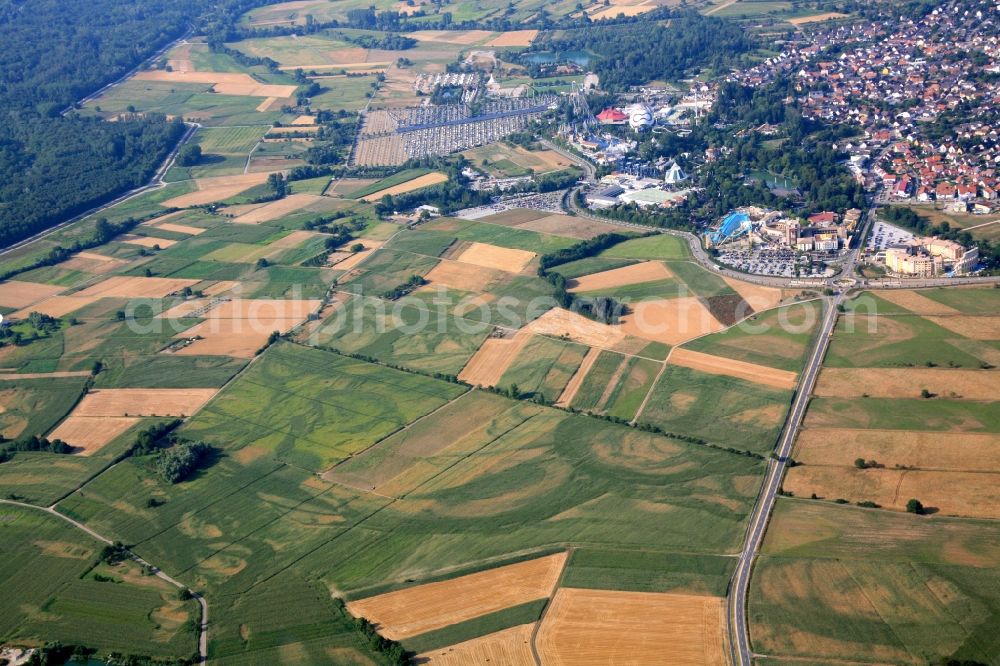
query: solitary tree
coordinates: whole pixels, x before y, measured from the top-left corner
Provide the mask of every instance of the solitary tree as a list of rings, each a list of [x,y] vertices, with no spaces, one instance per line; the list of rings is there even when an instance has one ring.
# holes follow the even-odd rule
[[[925,512],[925,508],[921,502],[917,499],[910,499],[906,505],[906,512],[913,513],[919,515],[923,515]]]

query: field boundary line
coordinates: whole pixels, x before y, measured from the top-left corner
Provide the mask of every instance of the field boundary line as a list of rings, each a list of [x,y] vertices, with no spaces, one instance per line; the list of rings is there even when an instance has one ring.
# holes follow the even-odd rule
[[[533,658],[536,666],[543,666],[540,654],[537,647],[537,636],[553,602],[555,596],[560,587],[564,577],[575,548],[569,547],[567,553],[558,576],[557,576],[542,612],[538,619],[535,623],[531,634],[530,645]]]
[[[415,420],[380,438],[367,447],[351,454],[346,458],[339,461],[326,470],[318,473],[321,477],[352,458],[372,449],[389,438],[399,433],[407,430],[419,422],[431,416],[471,394],[475,389],[471,387],[457,396],[431,411],[419,417]],[[329,482],[356,490],[360,490],[347,485],[331,481]],[[372,491],[365,491],[377,495],[379,494]],[[387,496],[382,496],[391,499],[397,499]]]

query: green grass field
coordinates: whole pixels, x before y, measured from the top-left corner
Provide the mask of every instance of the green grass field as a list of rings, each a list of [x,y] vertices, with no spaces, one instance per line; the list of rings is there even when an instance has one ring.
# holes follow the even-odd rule
[[[550,401],[556,401],[579,366],[588,350],[585,346],[562,340],[557,340],[542,336],[534,336],[520,353],[500,379],[500,387],[510,387],[516,385],[521,392],[539,395]]]
[[[642,260],[684,260],[690,257],[690,250],[683,238],[666,234],[659,234],[652,236],[628,240],[612,247],[601,253],[600,257],[605,258],[635,259]]]
[[[234,442],[267,448],[275,458],[318,471],[347,456],[365,448],[417,418],[455,398],[464,391],[462,387],[357,361],[331,353],[282,343],[269,352],[266,358],[255,364],[200,412],[185,428],[189,435],[229,448]]]
[[[791,399],[791,392],[772,389],[734,378],[708,374],[682,367],[669,365],[653,388],[649,402],[638,420],[659,426],[667,431],[700,438],[718,446],[738,448],[764,454],[772,450],[775,444]]]
[[[416,168],[414,169],[405,169],[385,178],[381,179],[370,185],[351,193],[350,198],[356,200],[383,190],[409,181],[431,172],[431,169],[425,168]]]
[[[4,410],[0,412],[0,435],[8,439],[15,439],[21,436],[43,436],[69,412],[83,394],[86,377],[69,377],[65,378],[42,378],[11,381],[7,380],[0,381],[0,402]],[[33,362],[29,361],[25,365],[32,366]]]
[[[701,352],[795,372],[801,370],[810,349],[816,326],[820,320],[821,306],[814,302],[805,302],[774,309],[754,316],[746,322],[717,333],[698,338],[685,344],[685,348]]]
[[[479,347],[489,332],[489,327],[460,327],[455,319],[446,314],[437,321],[437,312],[420,307],[422,301],[407,299],[393,303],[370,297],[350,296],[348,300],[333,313],[303,341],[307,344],[334,348],[343,352],[376,358],[384,362],[426,372],[438,372],[456,375]]]
[[[906,399],[872,398],[848,399],[814,397],[810,403],[807,415],[807,423],[811,425],[832,425],[840,427],[934,431],[1000,432],[1000,416],[995,403],[989,403],[943,399]]]
[[[448,233],[461,240],[478,242],[543,254],[568,247],[578,242],[574,239],[538,233],[532,231],[499,225],[451,218],[441,218],[422,226],[423,229]]]
[[[188,657],[196,648],[196,635],[183,626],[186,619],[199,617],[195,601],[178,601],[176,589],[158,578],[139,575],[135,565],[99,566],[96,571],[112,580],[98,583],[91,572],[101,545],[83,532],[59,519],[36,510],[0,505],[0,539],[4,554],[0,578],[5,593],[0,600],[0,641],[16,644],[37,644],[57,640],[69,644],[82,644],[101,650],[168,658]]]
[[[945,658],[998,664],[1000,591],[996,577],[1000,556],[997,523],[899,514],[780,499],[764,547],[764,555],[756,568],[751,590],[749,619],[754,650],[778,657],[872,661],[932,663]]]

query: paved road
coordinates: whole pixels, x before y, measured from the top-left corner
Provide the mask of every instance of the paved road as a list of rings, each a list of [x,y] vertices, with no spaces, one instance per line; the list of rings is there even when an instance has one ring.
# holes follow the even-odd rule
[[[818,335],[817,343],[804,370],[778,446],[776,459],[769,459],[764,484],[752,513],[745,541],[729,590],[727,621],[729,632],[732,663],[737,666],[752,666],[752,653],[750,647],[746,615],[748,590],[754,560],[759,550],[795,439],[822,363],[837,316],[837,306],[843,302],[844,294],[839,292],[832,298],[824,299],[826,310]]]
[[[57,511],[55,505],[44,507],[11,500],[0,499],[0,504],[16,506],[45,512],[68,523],[87,534],[94,539],[105,544],[113,544],[112,540],[100,534],[83,524]],[[199,663],[207,663],[207,638],[208,606],[206,600],[198,593],[191,591],[193,597],[199,604],[201,608],[201,614],[199,640]],[[157,577],[182,590],[190,589],[144,559],[132,552],[128,551],[133,560],[153,571]]]

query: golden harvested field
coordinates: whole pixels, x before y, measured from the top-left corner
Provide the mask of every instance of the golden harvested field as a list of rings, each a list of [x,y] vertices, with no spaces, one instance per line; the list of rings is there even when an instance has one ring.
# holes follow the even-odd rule
[[[137,72],[134,78],[138,80],[183,83],[212,84],[215,93],[242,96],[288,98],[295,94],[297,85],[281,85],[265,84],[257,81],[249,74],[237,73],[179,71],[152,70]]]
[[[9,316],[13,319],[26,319],[34,311],[58,318],[91,304],[98,300],[100,296],[81,297],[75,295],[71,296],[53,296],[14,313]]]
[[[163,222],[153,226],[160,229],[192,235],[199,235],[207,230],[207,229],[185,225],[166,222]]]
[[[612,6],[590,14],[591,19],[596,21],[604,19],[615,18],[620,14],[630,17],[639,15],[657,9],[659,5],[651,0],[647,0],[638,2],[631,1],[613,0]]]
[[[201,316],[205,320],[175,337],[185,339],[201,337],[173,352],[182,355],[220,355],[251,359],[263,345],[273,331],[286,332],[303,321],[320,306],[320,300],[303,300],[235,299],[219,303]]]
[[[966,316],[927,316],[926,319],[961,336],[975,340],[1000,340],[1000,315],[994,316]]]
[[[527,251],[500,247],[484,243],[472,242],[455,259],[461,262],[487,268],[491,268],[514,273],[521,273],[535,257],[535,253]]]
[[[246,190],[266,182],[269,172],[261,172],[228,176],[223,176],[195,179],[197,190],[165,201],[160,205],[170,208],[183,208],[203,205],[222,201],[237,195]]]
[[[602,351],[596,347],[591,347],[576,372],[564,389],[556,403],[556,407],[568,407],[571,403],[583,382],[587,374]]]
[[[537,37],[539,30],[517,30],[511,31],[503,32],[485,44],[486,46],[493,47],[525,47],[530,46]]]
[[[575,342],[587,345],[600,347],[608,349],[615,348],[624,340],[625,336],[621,328],[600,323],[568,310],[554,307],[524,327],[533,333],[547,335],[554,337],[567,337]]]
[[[535,662],[531,649],[531,639],[535,624],[523,624],[454,645],[417,655],[414,663],[438,666],[464,666],[488,664],[499,666],[534,666]]]
[[[903,511],[909,499],[916,498],[926,507],[945,515],[1000,519],[1000,474],[976,471],[935,471],[876,468],[860,470],[853,467],[802,465],[790,469],[783,485],[784,489],[800,497],[809,497],[812,492],[825,499],[843,498],[852,502],[873,501],[884,507]]]
[[[643,301],[633,305],[630,312],[621,317],[621,328],[624,333],[648,340],[675,345],[696,337],[719,331],[725,328],[696,297],[673,298]]]
[[[419,585],[348,603],[347,608],[354,616],[362,616],[379,625],[380,634],[394,640],[400,640],[514,606],[550,596],[560,576],[568,554],[565,552],[475,573],[444,581]]]
[[[523,349],[532,336],[532,332],[526,329],[519,330],[512,338],[487,338],[459,373],[458,378],[473,385],[484,386],[495,386],[516,357]]]
[[[86,417],[72,414],[64,420],[51,432],[47,436],[50,440],[59,439],[74,447],[82,449],[78,454],[86,456],[98,450],[126,431],[142,419],[135,417]]]
[[[331,263],[337,270],[349,270],[356,267],[382,246],[383,242],[366,239],[356,239],[349,242],[346,246],[341,248],[344,256],[340,257],[341,252],[334,253],[339,256],[330,255]],[[366,248],[358,252],[350,252],[346,249],[357,243],[358,241]]]
[[[599,290],[670,278],[674,275],[666,265],[657,261],[646,261],[640,263],[579,277],[568,281],[567,285],[570,292],[582,292]]]
[[[76,254],[70,258],[56,265],[61,269],[79,271],[96,275],[102,275],[114,271],[127,265],[127,261],[112,258],[88,252],[81,252]]]
[[[447,174],[440,172],[432,172],[418,177],[391,187],[386,188],[361,198],[361,200],[367,202],[375,202],[387,195],[395,195],[409,192],[426,187],[442,183],[448,180]]]
[[[0,380],[8,381],[12,381],[28,379],[54,378],[69,377],[78,377],[91,376],[91,371],[62,371],[35,373],[7,373],[9,372],[0,373]]]
[[[113,276],[73,295],[78,298],[101,298],[108,297],[131,298],[162,298],[196,284],[200,280],[176,278],[146,277],[129,276]]]
[[[891,303],[899,306],[916,314],[925,315],[949,315],[962,314],[958,310],[929,298],[916,291],[906,290],[885,289],[878,292],[878,297]]]
[[[10,280],[0,283],[0,305],[11,308],[24,308],[61,292],[65,287],[14,280]]]
[[[793,457],[805,465],[853,467],[856,458],[874,460],[891,468],[898,464],[916,468],[959,471],[970,470],[1000,472],[1000,433],[949,433],[945,436],[938,432],[839,428],[806,428],[800,432]]]
[[[312,115],[300,115],[291,122],[291,125],[296,126],[304,126],[315,125],[316,121],[316,116]]]
[[[491,286],[505,279],[506,274],[501,271],[463,263],[459,261],[441,260],[433,269],[424,276],[432,288],[440,286],[463,291],[483,292],[488,291]]]
[[[164,249],[176,244],[177,241],[152,237],[129,234],[123,234],[116,239],[117,241],[135,245],[148,248],[159,247]]]
[[[207,296],[215,296],[234,289],[243,283],[236,281],[220,281],[203,288],[200,290]]]
[[[190,416],[215,395],[218,389],[207,388],[163,389],[136,388],[138,389],[95,389],[86,394],[71,414],[78,417],[163,416]]]
[[[797,373],[707,354],[682,348],[674,348],[667,359],[670,364],[689,368],[711,374],[728,376],[784,390],[793,390],[797,380]]]
[[[824,368],[819,377],[815,390],[816,395],[826,397],[861,397],[865,395],[882,398],[920,398],[923,388],[942,398],[990,401],[997,399],[1000,394],[1000,371],[944,368],[900,368],[868,369]]]
[[[617,664],[670,664],[674,666],[721,666],[725,665],[723,626],[724,601],[718,597],[560,588],[547,610],[537,635],[536,644],[542,662],[548,666],[577,666]]]
[[[577,216],[571,216],[559,214],[553,214],[516,225],[519,228],[547,234],[582,239],[590,239],[602,234],[616,231],[615,226],[588,219],[583,219]],[[493,222],[489,218],[479,220],[483,222]]]
[[[848,17],[850,15],[837,12],[829,12],[820,14],[786,19],[787,22],[797,26],[804,24]]]
[[[408,33],[408,36],[421,42],[428,41],[459,45],[468,45],[481,43],[497,34],[491,31],[479,30],[424,30]]]
[[[375,179],[342,178],[333,182],[327,190],[327,196],[335,196],[342,197],[349,196],[354,193],[368,187],[378,181]]]
[[[728,277],[723,276],[723,280],[735,291],[752,307],[754,311],[758,312],[775,307],[783,300],[784,292],[780,289],[757,285]]]

